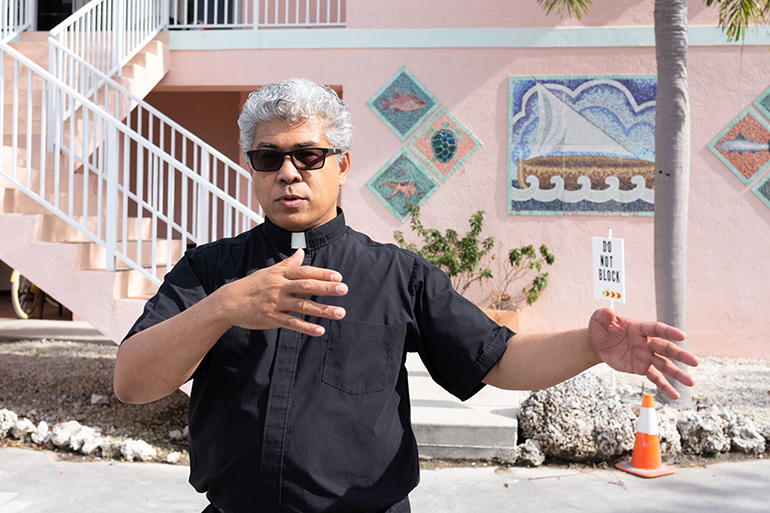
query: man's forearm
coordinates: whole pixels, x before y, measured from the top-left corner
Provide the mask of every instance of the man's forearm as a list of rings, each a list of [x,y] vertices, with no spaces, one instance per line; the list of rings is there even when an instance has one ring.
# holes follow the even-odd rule
[[[119,349],[116,361],[114,377],[114,387],[116,396],[123,402],[139,404],[154,401],[172,393],[189,379],[207,352],[226,331],[230,326],[225,320],[219,317],[215,308],[205,299],[192,307],[161,323],[138,333],[123,342]]]
[[[519,334],[507,340],[507,350],[485,378],[483,382],[499,388],[511,390],[535,390],[550,387],[572,377],[601,362],[590,342],[587,329],[551,334]]]

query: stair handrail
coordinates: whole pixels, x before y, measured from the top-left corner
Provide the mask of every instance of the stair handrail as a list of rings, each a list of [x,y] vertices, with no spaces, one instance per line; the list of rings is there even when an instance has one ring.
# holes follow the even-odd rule
[[[119,74],[122,67],[161,31],[168,26],[168,0],[92,0],[86,4],[49,31],[49,36],[57,40],[62,47],[68,48],[108,76]],[[50,69],[51,63],[49,61],[49,71],[61,79],[60,70]]]
[[[235,234],[263,221],[261,217],[223,190],[196,173],[137,132],[121,123],[87,98],[5,43],[0,43],[0,68],[4,74],[0,94],[5,94],[5,57],[14,58],[11,147],[0,146],[0,162],[6,162],[4,151],[10,151],[10,172],[3,165],[0,175],[66,222],[106,249],[106,270],[115,271],[119,260],[155,284],[160,285],[162,275],[171,268],[182,254],[171,255],[175,244],[183,251],[189,243],[196,244]],[[54,95],[70,105],[73,115],[66,127],[60,127],[53,145],[53,157],[47,157],[45,101],[36,102],[32,84],[36,79],[42,83],[41,96]],[[149,220],[151,262],[143,265],[143,215],[146,210]],[[131,208],[137,211],[137,241],[133,256],[129,254],[130,230],[128,224]],[[20,66],[27,67],[26,112],[20,111]],[[32,128],[37,120],[40,124],[38,174],[33,173],[33,141],[36,135]],[[159,269],[157,254],[161,225],[165,225],[166,265]],[[88,215],[96,211],[96,229],[89,228]],[[80,141],[74,129],[76,122],[81,125],[85,134]],[[181,181],[180,205],[176,204],[176,179]],[[75,195],[82,191],[82,204],[75,208]],[[82,175],[80,191],[75,186],[77,174]],[[66,193],[67,205],[61,206],[61,194]],[[26,133],[20,133],[19,123],[26,125]],[[196,213],[189,222],[187,213],[191,210]],[[50,159],[53,177],[47,174]],[[144,191],[145,177],[151,185]],[[36,114],[33,105],[40,105],[40,112]],[[5,120],[4,102],[0,110]],[[4,136],[5,126],[1,125],[0,134]],[[174,216],[177,210],[181,213],[179,220]],[[136,166],[139,172],[128,172]]]
[[[245,183],[245,187],[232,191],[235,196],[234,200],[244,203],[246,208],[253,210],[253,195],[247,192],[251,187],[252,175],[220,151],[177,123],[157,109],[68,49],[60,46],[54,38],[48,38],[49,45],[55,58],[61,62],[64,58],[69,59],[65,67],[76,72],[79,77],[93,76],[93,80],[84,81],[94,85],[89,89],[90,99],[115,119],[149,140],[157,137],[156,145],[162,151],[169,153],[187,167],[215,183],[222,178],[234,174],[238,184]],[[200,166],[203,160],[197,156],[207,154],[210,159],[206,167]],[[212,241],[196,236],[197,243],[203,243]],[[188,155],[191,151],[193,163],[188,162]]]
[[[72,61],[67,67],[71,69],[80,69],[78,75],[83,76],[92,75],[96,78],[91,83],[100,85],[98,90],[88,89],[92,94],[89,98],[118,121],[122,121],[130,127],[131,118],[130,113],[135,111],[137,120],[141,117],[143,125],[132,128],[137,132],[146,137],[141,131],[145,127],[150,127],[164,133],[168,130],[170,134],[169,139],[176,140],[175,133],[182,139],[181,145],[188,147],[204,147],[208,153],[212,156],[221,167],[233,171],[250,182],[252,175],[237,163],[148,103],[80,57],[67,48],[63,47],[54,38],[48,38],[49,45],[55,49],[53,53],[59,61],[64,55]],[[252,208],[251,195],[247,201],[247,208]],[[160,149],[165,150],[165,141],[160,141]],[[146,121],[142,114],[148,115]],[[102,103],[98,100],[108,100]],[[182,162],[187,164],[183,157]]]

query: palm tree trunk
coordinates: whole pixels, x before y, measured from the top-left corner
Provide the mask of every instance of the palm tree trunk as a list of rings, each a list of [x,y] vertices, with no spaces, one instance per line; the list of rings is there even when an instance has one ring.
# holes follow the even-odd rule
[[[657,93],[655,140],[655,222],[654,226],[656,307],[658,320],[684,330],[686,326],[687,262],[687,230],[690,156],[690,113],[687,74],[688,23],[687,0],[656,0],[654,10],[658,86]],[[674,381],[674,386],[681,395],[680,399],[673,403],[658,392],[658,397],[662,402],[679,407],[692,407],[692,401],[688,388]],[[686,348],[686,341],[679,344]]]

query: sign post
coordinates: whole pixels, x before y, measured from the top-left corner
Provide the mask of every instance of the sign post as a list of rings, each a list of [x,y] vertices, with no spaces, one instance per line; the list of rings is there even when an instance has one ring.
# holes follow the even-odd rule
[[[625,287],[624,248],[624,239],[612,238],[612,230],[608,229],[607,238],[592,237],[593,254],[594,298],[610,300],[610,308],[614,310],[614,301],[625,303],[626,298]],[[612,368],[611,375],[611,383],[612,391],[615,392],[615,372]]]

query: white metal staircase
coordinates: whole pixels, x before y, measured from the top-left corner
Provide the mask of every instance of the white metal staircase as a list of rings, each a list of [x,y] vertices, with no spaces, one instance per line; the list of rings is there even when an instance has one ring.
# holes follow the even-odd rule
[[[3,72],[0,189],[0,258],[20,271],[48,293],[113,340],[119,341],[140,312],[143,303],[190,244],[199,244],[241,232],[262,220],[251,208],[250,175],[232,161],[140,100],[168,69],[168,49],[158,35],[169,19],[165,2],[142,0],[94,0],[50,33],[47,42],[24,35],[18,43],[5,43],[16,33],[4,26],[0,46],[0,68]],[[25,24],[6,15],[19,28]],[[128,12],[126,16],[114,16],[114,12]]]

